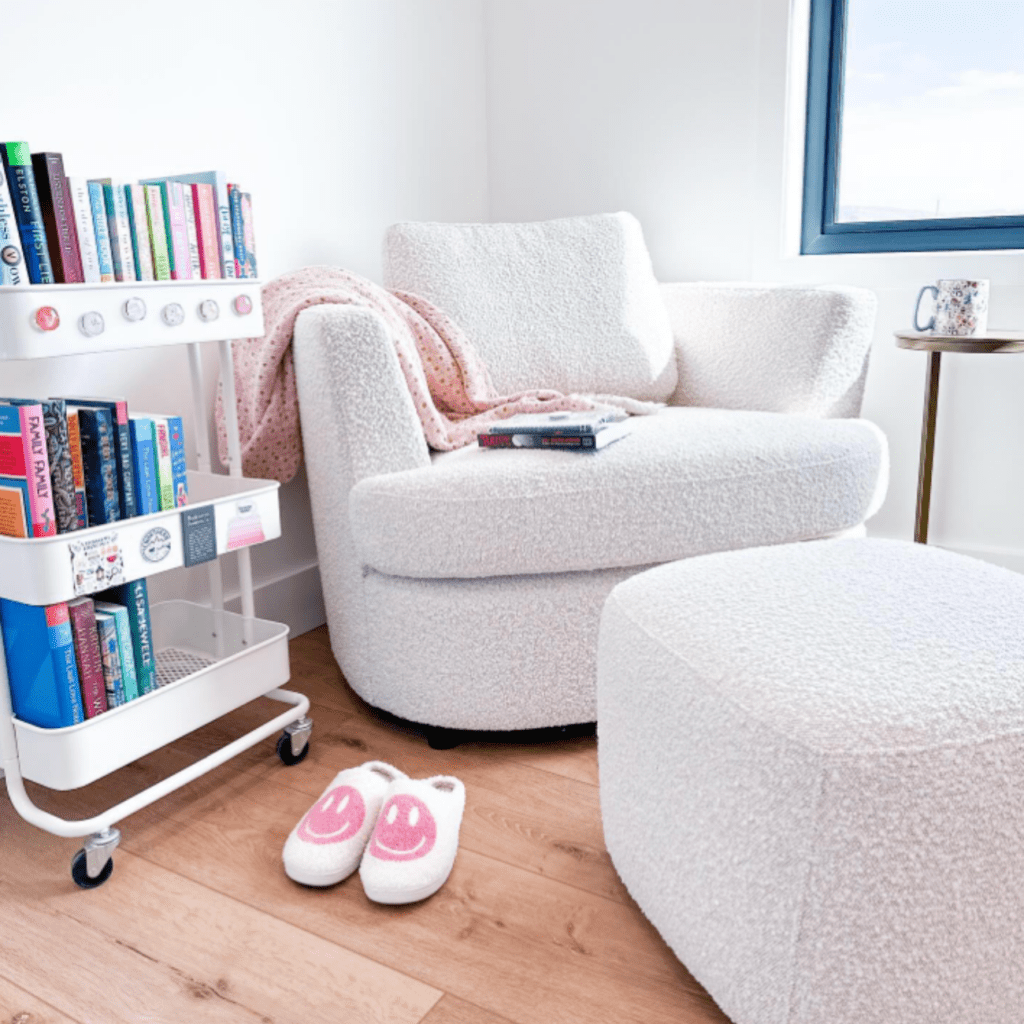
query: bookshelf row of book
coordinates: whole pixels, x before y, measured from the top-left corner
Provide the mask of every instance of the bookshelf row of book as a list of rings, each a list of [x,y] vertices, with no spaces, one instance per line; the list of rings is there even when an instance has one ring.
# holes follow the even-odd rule
[[[0,617],[13,710],[18,719],[41,728],[60,728],[75,725],[148,694],[159,688],[146,581],[137,579],[94,596],[40,607],[0,598]]]
[[[66,175],[61,152],[31,153],[26,142],[0,142],[0,285],[255,278],[257,272],[251,196],[219,170],[125,182],[111,178],[89,179]]]
[[[130,414],[126,401],[113,399],[0,399],[0,535],[21,538],[42,538],[185,506],[188,502],[188,482],[182,417],[150,414]]]

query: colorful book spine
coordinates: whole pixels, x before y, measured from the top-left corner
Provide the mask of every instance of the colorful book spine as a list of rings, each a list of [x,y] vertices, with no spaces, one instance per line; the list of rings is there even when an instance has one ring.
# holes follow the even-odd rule
[[[246,258],[244,236],[244,228],[241,205],[241,192],[238,184],[228,183],[228,194],[232,228],[234,266],[236,278],[245,278]]]
[[[17,217],[2,160],[0,162],[0,285],[20,285],[29,283],[18,227]]]
[[[79,418],[77,410],[69,410],[67,414],[69,449],[70,449],[75,495],[75,503],[77,519],[79,528],[85,528],[89,526],[86,500],[84,462],[83,461]]]
[[[253,222],[251,194],[247,193],[241,193],[241,210],[243,225],[243,231],[246,256],[246,272],[244,276],[248,278],[257,278],[257,268],[254,226]]]
[[[71,399],[79,407],[98,407],[107,409],[111,414],[115,437],[115,452],[117,463],[117,483],[119,498],[120,518],[125,519],[138,515],[138,508],[132,447],[129,426],[128,404],[122,400],[82,399]]]
[[[31,157],[47,237],[51,246],[51,256],[57,283],[82,283],[85,279],[79,248],[75,219],[65,177],[62,154],[57,153],[34,153]]]
[[[56,280],[49,250],[43,216],[27,143],[21,142],[0,143],[0,153],[14,206],[29,282],[35,284],[53,284]]]
[[[91,183],[102,186],[115,280],[120,281],[134,281],[138,279],[137,275],[125,187],[121,182],[109,178],[95,180]]]
[[[15,406],[0,404],[0,535],[24,538],[32,536],[32,519],[27,468],[28,456],[22,434],[20,410]]]
[[[73,217],[78,244],[79,256],[85,283],[101,283],[100,262],[87,179],[79,177],[67,177],[66,187]]]
[[[134,650],[127,607],[121,605],[98,600],[94,602],[97,612],[110,615],[114,620],[116,626],[122,683],[126,702],[135,699],[140,695],[134,657]]]
[[[76,663],[73,637],[67,604],[63,602],[48,606],[32,606],[0,598],[0,619],[6,656],[8,677],[14,713],[21,720],[41,728],[60,728],[81,723],[85,718]]]
[[[82,447],[88,517],[88,521],[93,526],[117,521],[121,518],[118,485],[118,474],[114,423],[109,409],[82,406],[77,409]]]
[[[114,617],[106,613],[96,611],[95,615],[97,627],[98,642],[100,647],[106,697],[108,708],[118,707],[126,703],[126,698],[121,670],[117,626]]]
[[[152,420],[144,417],[129,417],[129,429],[132,448],[137,496],[138,515],[152,514],[161,510],[160,497],[157,475],[156,455]]]
[[[212,186],[204,183],[190,185],[193,197],[193,207],[196,220],[197,236],[202,277],[206,279],[218,279],[223,277],[223,273],[220,252],[220,231],[216,203]]]
[[[113,257],[106,214],[103,186],[96,181],[88,181],[86,185],[88,193],[94,236],[96,241],[98,265],[101,282],[105,283],[115,281]]]
[[[141,579],[114,588],[103,595],[104,599],[126,607],[128,615],[139,693],[145,695],[158,688],[155,654],[153,645],[147,585],[145,580]]]
[[[182,418],[178,416],[168,416],[167,421],[171,461],[172,479],[172,487],[175,507],[185,507],[188,503],[187,459],[185,449],[183,423]]]
[[[155,185],[143,185],[144,190],[147,222],[152,253],[155,281],[171,280],[171,259],[169,250],[166,219],[164,215],[163,200],[160,187]]]
[[[195,186],[177,183],[181,185],[183,198],[183,206],[185,217],[189,257],[192,279],[201,279],[202,273],[199,252],[198,236],[192,190]]]
[[[234,256],[230,209],[228,197],[226,175],[221,171],[208,171],[191,174],[173,176],[173,180],[191,184],[206,184],[212,187],[216,207],[220,237],[220,250],[221,276],[225,278],[234,278]]]
[[[157,469],[157,479],[160,496],[160,511],[167,511],[175,508],[175,499],[170,441],[170,433],[166,417],[152,417]]]
[[[128,183],[125,187],[125,193],[129,227],[137,279],[141,281],[150,281],[155,279],[153,256],[151,247],[146,207],[145,191],[142,185]]]
[[[165,245],[168,254],[171,280],[191,279],[192,275],[188,243],[188,231],[185,211],[184,186],[180,182],[161,179],[140,182],[148,189],[156,187],[160,194],[165,232]]]
[[[91,598],[83,597],[67,603],[72,632],[84,712],[88,719],[107,711],[107,702],[102,660],[97,630],[94,604]]]
[[[33,537],[47,537],[56,535],[57,531],[47,444],[46,430],[43,409],[40,403],[17,405],[21,423],[21,431],[25,454]]]

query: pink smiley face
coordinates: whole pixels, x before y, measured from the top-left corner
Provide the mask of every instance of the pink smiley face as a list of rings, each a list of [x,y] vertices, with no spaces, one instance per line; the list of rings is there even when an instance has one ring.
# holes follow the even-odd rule
[[[437,830],[435,820],[426,805],[417,797],[407,794],[396,794],[390,798],[382,810],[377,822],[370,845],[370,853],[379,859],[389,861],[411,861],[425,856],[434,847]]]
[[[299,839],[317,844],[326,844],[342,842],[357,834],[365,821],[366,813],[365,804],[359,792],[351,786],[340,785],[328,792],[307,813],[300,824],[298,832]]]

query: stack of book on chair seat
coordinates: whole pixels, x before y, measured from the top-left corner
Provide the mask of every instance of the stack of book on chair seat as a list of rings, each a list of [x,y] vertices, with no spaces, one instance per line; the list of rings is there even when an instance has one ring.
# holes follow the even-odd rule
[[[583,412],[562,412],[521,414],[496,422],[477,436],[480,447],[499,448],[554,448],[593,451],[604,447],[628,433],[631,421],[619,409]]]

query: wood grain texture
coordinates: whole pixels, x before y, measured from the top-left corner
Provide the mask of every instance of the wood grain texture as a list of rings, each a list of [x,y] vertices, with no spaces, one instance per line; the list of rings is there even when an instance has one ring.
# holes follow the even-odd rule
[[[111,882],[90,894],[73,888],[67,864],[78,843],[58,840],[23,824],[0,797],[0,827],[6,853],[0,864],[0,999],[42,1016],[30,1024],[137,1021],[387,1021],[434,1024],[630,1024],[728,1024],[727,1020],[661,940],[625,892],[603,847],[593,738],[537,743],[482,742],[433,752],[415,731],[386,720],[354,696],[337,672],[324,629],[292,641],[293,686],[311,696],[315,724],[310,754],[302,764],[285,769],[269,740],[122,823],[123,840]],[[285,837],[338,770],[375,757],[414,775],[457,774],[467,785],[467,806],[457,864],[447,885],[431,899],[406,907],[385,907],[367,901],[357,875],[328,890],[308,890],[287,880],[279,860]],[[275,713],[273,703],[260,699],[80,792],[57,794],[33,789],[33,795],[59,813],[76,816],[109,803],[177,769]],[[5,995],[4,978],[38,1001],[36,1006]],[[114,989],[119,998],[114,1012],[106,1004]]]
[[[79,1024],[81,1023],[65,1015],[6,979],[0,976],[0,1024]]]

